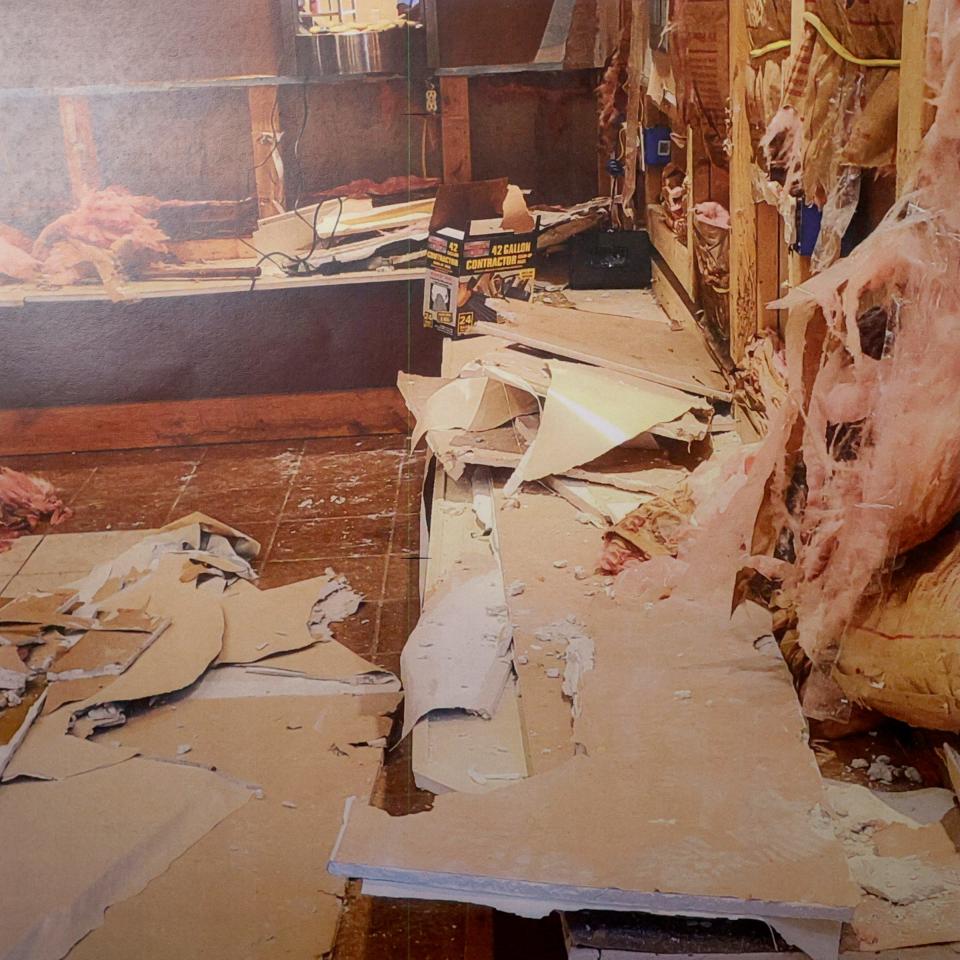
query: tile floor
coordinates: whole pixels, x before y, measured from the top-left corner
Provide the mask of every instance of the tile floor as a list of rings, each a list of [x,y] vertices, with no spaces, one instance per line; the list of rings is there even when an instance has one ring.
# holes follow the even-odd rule
[[[424,459],[422,453],[407,455],[405,436],[385,436],[81,453],[5,458],[4,465],[41,475],[55,484],[75,515],[52,533],[135,530],[155,528],[193,511],[201,511],[254,536],[262,544],[257,566],[264,589],[315,576],[330,565],[367,598],[360,614],[339,627],[336,637],[356,652],[396,672],[399,668],[399,653],[418,614],[420,497]],[[54,585],[46,582],[57,565],[32,555],[40,538],[25,538],[8,554],[0,555],[0,593]],[[80,574],[92,563],[65,550],[58,574]]]
[[[52,532],[135,531],[157,527],[193,511],[202,511],[257,538],[262,548],[256,566],[266,589],[317,575],[330,565],[367,598],[357,615],[333,628],[337,638],[357,653],[397,673],[400,651],[419,614],[419,511],[424,465],[423,454],[408,455],[405,436],[387,436],[63,454],[5,458],[4,465],[44,476],[56,485],[75,516]],[[562,960],[566,955],[557,921],[529,921],[458,904],[373,899],[359,895],[359,884],[351,885],[333,960]],[[61,573],[83,573],[101,557],[76,558],[66,538],[56,540],[59,561],[48,556],[53,542],[26,537],[7,554],[0,554],[0,593],[47,586],[52,568],[70,566]],[[433,795],[415,789],[410,773],[407,741],[390,750],[373,799],[396,815],[429,809]],[[116,535],[106,538],[112,547],[119,541]]]

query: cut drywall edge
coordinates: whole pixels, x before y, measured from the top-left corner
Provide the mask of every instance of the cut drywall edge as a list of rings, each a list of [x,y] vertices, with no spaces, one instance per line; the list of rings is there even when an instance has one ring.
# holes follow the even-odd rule
[[[571,887],[449,873],[437,874],[339,862],[334,855],[327,869],[336,875],[362,879],[364,893],[406,899],[425,899],[479,904],[530,918],[541,918],[553,911],[600,910],[633,911],[714,917],[745,918],[769,921],[773,918],[825,920],[839,922],[852,919],[853,910],[846,908],[714,897],[703,897],[664,893],[642,893],[604,888]]]

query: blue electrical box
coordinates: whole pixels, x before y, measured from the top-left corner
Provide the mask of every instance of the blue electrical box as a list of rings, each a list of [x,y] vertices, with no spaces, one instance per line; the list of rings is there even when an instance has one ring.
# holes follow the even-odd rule
[[[645,164],[648,167],[666,166],[671,160],[671,132],[669,128],[664,126],[643,128],[643,141]]]
[[[796,207],[796,241],[794,245],[794,250],[804,256],[812,256],[820,234],[822,220],[822,210],[815,204],[807,204],[799,200]]]

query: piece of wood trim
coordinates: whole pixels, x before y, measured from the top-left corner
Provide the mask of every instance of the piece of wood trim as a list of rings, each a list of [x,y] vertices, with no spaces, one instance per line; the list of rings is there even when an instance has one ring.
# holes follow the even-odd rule
[[[929,91],[926,82],[926,55],[929,0],[915,0],[904,4],[902,25],[901,66],[899,73],[899,96],[897,150],[897,197],[907,190],[914,175],[923,137],[932,122],[933,108],[928,99]]]
[[[321,393],[279,394],[117,404],[68,406],[0,411],[0,454],[9,456],[28,454],[138,448],[216,443],[408,432],[408,417],[401,396],[393,387]]]
[[[779,244],[780,215],[776,207],[767,203],[758,203],[756,207],[757,228],[756,241],[757,285],[757,330],[761,332],[778,328],[778,311],[767,310],[767,304],[779,297],[780,293],[779,266]]]
[[[467,182],[472,179],[471,138],[470,127],[469,96],[469,80],[465,77],[442,76],[439,81],[441,100],[441,123],[444,183],[458,183]]]
[[[758,283],[756,258],[758,238],[757,210],[753,195],[752,170],[752,146],[746,96],[750,46],[744,4],[732,4],[730,8],[729,55],[731,74],[730,108],[731,118],[730,199],[730,350],[732,359],[738,365],[743,361],[747,347],[757,333]]]
[[[370,270],[327,275],[286,276],[262,275],[253,285],[249,279],[219,279],[127,281],[116,284],[116,289],[126,301],[205,295],[259,292],[290,289],[393,282],[422,281],[425,277],[425,269],[417,267],[388,270]],[[50,289],[45,289],[35,284],[0,284],[0,307],[16,307],[28,303],[106,301],[111,299],[102,284],[82,284]],[[249,258],[230,266],[253,266],[256,261]]]
[[[423,4],[424,10],[424,20],[426,31],[428,65],[432,68],[440,68],[440,48],[438,14],[437,5],[440,0],[424,0]]]
[[[281,163],[278,167],[276,154],[279,150],[280,129],[275,129],[279,126],[278,87],[250,87],[247,92],[250,120],[250,132],[253,150],[254,170],[258,200],[259,218],[263,219],[284,212],[285,187]]]
[[[60,97],[58,103],[68,172],[74,201],[78,202],[88,191],[100,189],[101,182],[96,145],[89,102],[84,96]]]

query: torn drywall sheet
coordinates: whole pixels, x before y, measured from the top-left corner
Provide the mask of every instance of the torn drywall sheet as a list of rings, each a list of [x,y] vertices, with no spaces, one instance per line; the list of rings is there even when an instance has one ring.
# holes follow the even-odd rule
[[[408,406],[418,419],[411,440],[411,448],[415,449],[427,431],[437,429],[446,430],[459,428],[477,431],[495,428],[519,416],[540,410],[536,398],[525,392],[499,382],[483,378],[457,379],[446,383],[438,378],[427,378],[401,373],[398,377],[398,386]]]
[[[18,646],[0,646],[0,697],[4,697],[4,705],[6,701],[3,693],[12,692],[16,695],[22,694],[26,686],[26,682],[30,675],[30,671],[22,659],[18,651]]]
[[[11,759],[21,746],[29,731],[42,711],[47,694],[45,690],[38,695],[23,697],[17,707],[8,707],[4,717],[5,728],[0,746],[0,776],[5,776],[7,768]]]
[[[71,710],[66,706],[57,711],[39,718],[33,723],[19,747],[8,762],[3,773],[3,783],[23,777],[41,780],[63,780],[115,765],[134,757],[137,751],[117,748],[92,742],[69,732],[73,723]]]
[[[538,901],[540,910],[590,908],[681,910],[709,914],[839,921],[850,917],[857,900],[838,841],[819,830],[815,813],[821,800],[820,774],[809,748],[789,673],[779,656],[759,644],[752,618],[730,620],[733,559],[706,540],[691,559],[690,576],[671,599],[657,603],[586,598],[573,609],[597,647],[594,667],[580,684],[581,712],[573,726],[579,754],[550,770],[480,797],[457,793],[438,797],[428,815],[392,818],[371,808],[355,804],[330,868],[338,873],[395,885],[397,895],[420,896],[420,889],[445,890],[456,899],[516,904],[519,913]],[[564,535],[580,540],[582,525],[557,525],[549,513],[528,508],[537,498],[525,496],[519,509],[503,511],[523,531],[526,552],[562,554]],[[770,458],[728,506],[724,519],[731,529],[750,531],[772,463]],[[553,605],[536,611],[539,625],[561,622],[576,602],[567,566],[557,569]],[[724,550],[742,552],[747,533],[731,537]],[[508,558],[515,535],[503,522],[503,552]],[[765,723],[759,726],[744,702],[764,711]],[[550,562],[533,557],[530,569],[541,569]]]
[[[152,630],[126,630],[90,629],[77,642],[58,657],[47,672],[48,681],[63,681],[120,675],[160,637],[170,621],[154,619],[156,623]]]
[[[412,728],[412,764],[415,780],[421,788],[439,792],[458,790],[469,792],[485,792],[528,774],[528,769],[516,679],[511,673],[499,702],[489,718],[461,711],[439,710],[429,714]],[[431,520],[422,594],[430,600],[460,567],[491,569],[491,548],[499,549],[499,535],[493,536],[499,514],[491,499],[493,491],[489,471],[478,471],[468,480],[457,482],[435,467]],[[490,529],[488,536],[482,536],[483,529]]]
[[[80,938],[101,924],[107,907],[139,892],[219,822],[244,805],[252,794],[213,773],[192,767],[132,759],[125,764],[95,771],[58,782],[9,784],[0,789],[0,841],[7,857],[17,868],[4,871],[0,884],[0,956],[5,960],[60,960]]]
[[[573,479],[567,476],[546,478],[546,483],[552,490],[572,504],[579,510],[591,517],[595,524],[601,527],[618,523],[642,504],[652,500],[652,494],[632,493],[614,487]]]
[[[693,418],[700,428],[700,437],[706,436],[706,427],[712,414],[712,407],[702,399],[662,386],[586,365],[551,360],[547,362],[551,380],[538,432],[506,488],[508,492],[517,489],[520,483],[563,472],[590,462],[658,425],[669,423],[694,412],[704,419]]]
[[[218,825],[134,896],[112,905],[101,926],[73,948],[68,960],[129,960],[131,943],[135,943],[139,960],[165,960],[172,956],[201,956],[210,960],[266,960],[278,954],[294,957],[323,956],[333,949],[344,882],[325,873],[323,863],[337,835],[345,796],[370,797],[383,750],[360,744],[377,743],[387,734],[398,696],[272,697],[237,700],[176,700],[131,718],[125,727],[102,736],[164,760],[216,768],[222,775],[251,786],[255,797]]]
[[[725,400],[733,398],[726,379],[709,353],[698,330],[687,327],[676,331],[659,321],[604,315],[519,301],[489,300],[488,305],[497,311],[503,323],[479,322],[476,326],[477,333],[501,338],[557,356],[592,364],[652,382],[695,393],[700,396]]]
[[[912,791],[925,797],[923,805],[916,803],[913,816],[898,809],[900,797],[910,798],[910,794],[884,794],[853,783],[825,782],[826,813],[846,852],[852,877],[862,892],[849,928],[850,949],[882,951],[960,940],[960,856],[955,845],[960,819],[949,790]]]
[[[329,571],[323,576],[267,590],[261,590],[252,584],[241,580],[230,586],[220,598],[224,619],[223,647],[215,661],[220,664],[241,664],[262,660],[272,655],[302,649],[320,641],[332,641],[329,625],[344,619],[358,610],[362,598],[351,589],[344,579]]]
[[[456,712],[438,712],[415,726],[412,733],[413,746],[412,767],[417,787],[437,794],[452,791],[483,794],[529,776],[516,678],[511,676],[496,710],[489,720]]]
[[[146,535],[116,557],[98,565],[79,581],[64,586],[76,592],[83,604],[119,589],[128,581],[155,568],[164,555],[173,554],[194,560],[211,570],[219,570],[226,575],[251,579],[255,576],[249,561],[259,553],[259,544],[239,531],[203,514],[194,513],[169,524],[157,531]]]
[[[442,379],[451,380],[457,378],[465,366],[474,362],[487,354],[502,350],[505,345],[504,340],[498,337],[482,336],[474,336],[456,340],[444,338],[443,345],[443,355],[440,375]]]
[[[175,553],[161,557],[154,571],[128,588],[97,603],[108,610],[142,606],[152,615],[170,621],[170,625],[150,647],[124,672],[102,690],[74,707],[75,712],[101,704],[139,700],[185,688],[194,682],[218,656],[222,648],[224,620],[219,596],[198,590],[194,582],[182,583],[181,574],[186,561]]]
[[[416,722],[433,710],[458,709],[488,717],[495,712],[512,669],[511,658],[512,633],[499,569],[491,553],[491,562],[485,569],[465,570],[442,583],[426,601],[419,621],[408,639],[401,655],[401,678],[406,692],[403,734],[407,735]]]

